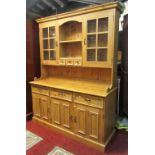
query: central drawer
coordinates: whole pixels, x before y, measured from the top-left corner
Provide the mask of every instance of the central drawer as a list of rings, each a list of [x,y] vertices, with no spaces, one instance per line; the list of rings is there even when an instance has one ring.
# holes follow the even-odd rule
[[[52,97],[65,100],[70,101],[72,101],[72,93],[70,92],[57,89],[51,89],[50,92],[50,97]]]
[[[104,102],[104,99],[100,97],[90,96],[92,95],[86,95],[78,93],[74,93],[73,96],[73,101],[76,103],[78,103],[90,106],[99,108],[103,108],[104,104],[103,106]]]
[[[36,93],[49,96],[49,89],[46,87],[36,86],[32,86],[31,88],[33,93]]]

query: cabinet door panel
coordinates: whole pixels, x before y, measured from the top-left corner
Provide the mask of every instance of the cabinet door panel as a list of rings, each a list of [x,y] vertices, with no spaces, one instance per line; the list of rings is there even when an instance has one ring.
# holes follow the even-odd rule
[[[89,124],[88,127],[88,134],[89,138],[91,138],[98,141],[100,137],[99,138],[100,134],[99,136],[100,121],[101,118],[99,117],[101,117],[100,110],[98,109],[88,107],[88,118],[87,116],[88,124]]]
[[[41,111],[40,102],[40,98],[38,94],[36,94],[32,93],[32,97],[33,111],[33,115],[40,118],[41,116]]]
[[[113,50],[113,34],[112,32],[114,28],[114,22],[112,22],[113,18],[113,16],[112,12],[108,12],[106,13],[105,11],[103,12],[89,14],[89,16],[85,16],[84,25],[85,25],[84,36],[84,40],[86,40],[84,44],[84,51],[85,51],[83,55],[84,58],[83,61],[84,66],[99,67],[111,67],[112,63],[112,58],[111,58]]]
[[[58,28],[57,23],[58,22],[54,21],[51,23],[46,23],[48,24],[44,23],[40,24],[40,42],[41,58],[41,63],[43,64],[47,64],[56,65],[56,61],[58,54],[58,48],[57,44],[58,38]]]
[[[41,118],[47,121],[49,120],[48,117],[48,113],[49,101],[49,97],[40,95],[40,99],[41,111]]]
[[[75,132],[79,134],[86,135],[86,106],[84,106],[76,104],[75,109],[75,113],[74,122],[76,123],[75,126]]]
[[[71,121],[70,120],[71,116],[70,103],[65,101],[62,101],[61,109],[62,123],[62,127],[69,129],[71,129]]]
[[[52,114],[53,118],[52,116],[52,121],[54,124],[59,125],[61,124],[61,118],[60,105],[60,101],[55,99],[51,99],[52,109]]]

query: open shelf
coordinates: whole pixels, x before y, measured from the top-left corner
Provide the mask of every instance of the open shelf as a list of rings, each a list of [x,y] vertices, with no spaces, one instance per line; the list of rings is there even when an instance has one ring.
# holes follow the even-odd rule
[[[71,22],[67,22],[60,26],[60,43],[59,41],[60,49],[60,59],[65,59],[63,60],[69,63],[67,64],[73,64],[72,61],[73,60],[80,57],[81,59],[82,55],[82,23],[75,21],[69,21]]]
[[[82,40],[67,40],[65,41],[60,41],[60,43],[73,43],[76,42],[74,43],[78,42],[82,42]]]
[[[108,34],[108,31],[103,31],[105,32],[99,32],[96,34]]]
[[[82,57],[82,43],[80,42],[72,42],[71,44],[71,41],[68,45],[68,43],[64,44],[60,44],[60,57]]]
[[[107,49],[109,47],[106,46],[102,46],[104,47],[97,47],[97,49]]]
[[[73,40],[81,40],[82,38],[82,23],[74,21],[71,21],[67,22],[60,26],[60,40],[64,41]]]
[[[96,49],[96,47],[87,47],[87,49]]]
[[[95,33],[93,32],[91,33],[87,33],[87,35],[96,35],[96,31]]]

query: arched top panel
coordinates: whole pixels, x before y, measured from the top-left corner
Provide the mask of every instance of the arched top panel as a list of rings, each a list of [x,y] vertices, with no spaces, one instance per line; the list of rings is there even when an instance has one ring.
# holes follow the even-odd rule
[[[82,38],[82,24],[81,22],[73,21],[70,21],[66,22],[59,27],[60,31],[59,30],[60,34],[60,39],[61,41],[72,40],[81,40]]]

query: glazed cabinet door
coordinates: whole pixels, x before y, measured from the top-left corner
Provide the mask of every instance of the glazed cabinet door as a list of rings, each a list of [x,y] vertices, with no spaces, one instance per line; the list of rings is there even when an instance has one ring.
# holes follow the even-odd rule
[[[112,19],[113,15],[112,17],[111,13],[105,13],[105,10],[104,12],[94,13],[90,14],[89,16],[85,16],[85,22],[84,31],[85,29],[84,46],[85,51],[84,54],[84,66],[99,67],[110,67],[111,65],[111,52],[112,45],[111,47],[111,42],[113,42],[112,38],[111,29],[111,24],[113,24]]]
[[[41,111],[40,100],[40,96],[38,94],[32,93],[32,98],[33,112],[33,116],[35,116],[39,118],[41,117]]]
[[[77,104],[75,104],[74,109],[74,115],[73,120],[75,124],[75,128],[74,129],[76,134],[80,134],[81,135],[86,136],[86,126],[87,128],[86,121],[87,121],[86,116],[86,112],[87,114],[86,110],[86,106]]]
[[[98,109],[89,107],[87,108],[88,110],[87,120],[88,122],[88,138],[98,141],[102,140],[101,139],[101,135],[100,131],[102,122],[101,121],[101,113],[100,109]]]
[[[41,56],[41,60],[42,64],[47,65],[51,64],[54,65],[56,64],[57,54],[58,47],[57,49],[58,42],[57,44],[58,37],[57,39],[58,35],[58,31],[57,24],[54,20],[54,22],[50,23],[52,22],[40,24],[40,44]]]
[[[60,101],[62,102],[61,105],[61,123],[62,127],[66,129],[71,130],[72,126],[72,122],[70,121],[72,121],[71,110],[71,103],[66,101]]]
[[[48,96],[40,95],[40,100],[41,114],[41,118],[46,121],[49,121],[49,97]]]

